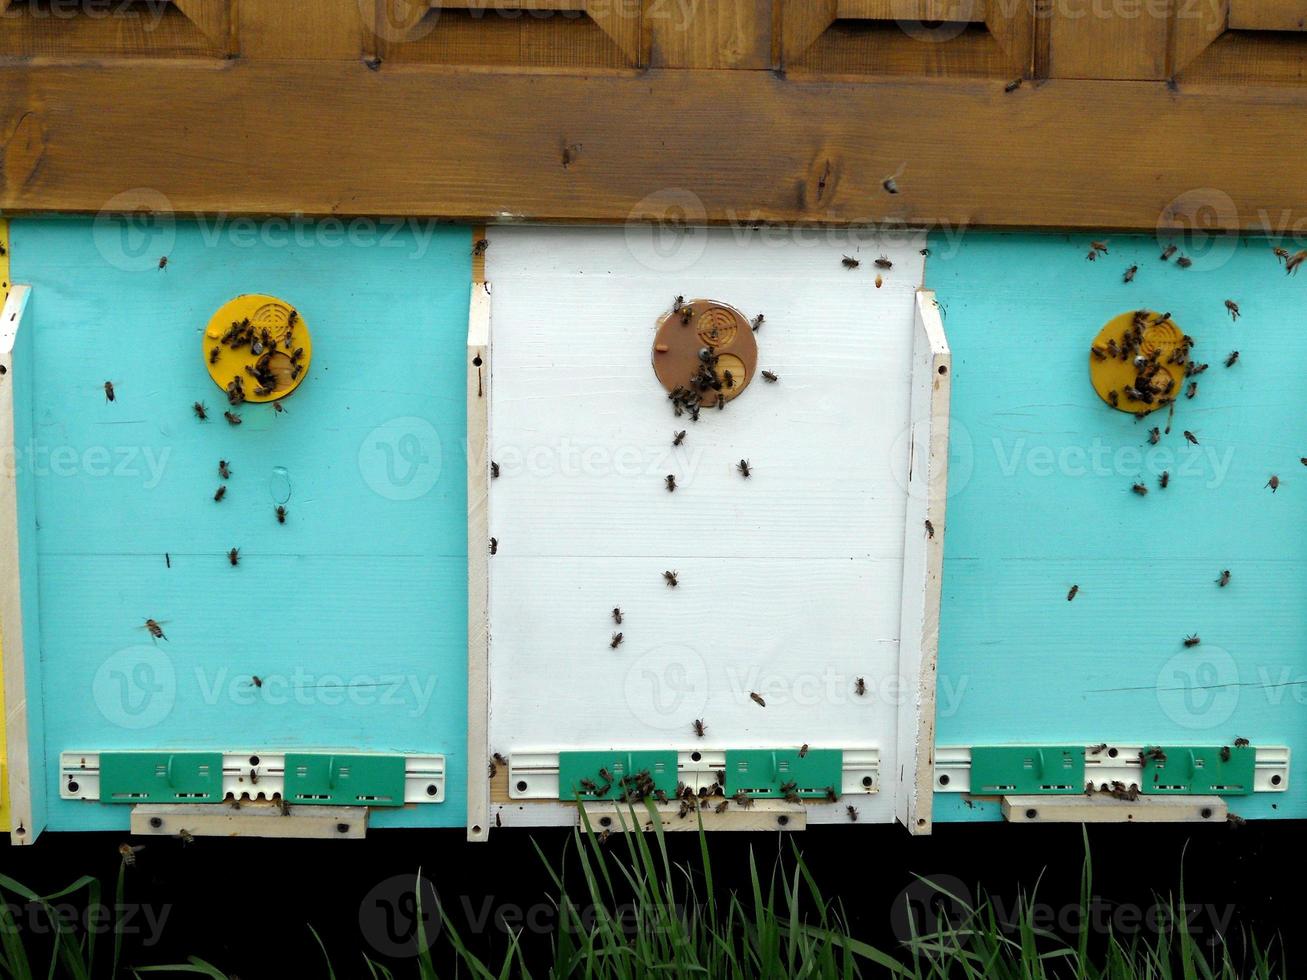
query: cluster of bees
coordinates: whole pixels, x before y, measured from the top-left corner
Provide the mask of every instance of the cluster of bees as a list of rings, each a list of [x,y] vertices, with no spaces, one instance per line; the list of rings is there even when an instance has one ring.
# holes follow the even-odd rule
[[[212,365],[218,362],[223,345],[234,351],[247,346],[257,359],[253,366],[246,365],[243,370],[255,383],[254,394],[257,398],[273,394],[280,380],[272,365],[272,359],[278,352],[278,343],[267,327],[256,328],[247,317],[239,321],[234,321],[215,346],[210,349],[209,360]],[[294,347],[294,328],[298,318],[298,311],[290,310],[285,334],[281,341],[288,353],[291,382],[296,381],[303,370],[304,347]],[[238,374],[225,386],[229,403],[234,409],[246,400],[243,376]]]
[[[606,797],[615,784],[622,789],[617,801],[628,804],[636,804],[651,799],[665,806],[672,802],[667,793],[657,787],[648,769],[644,769],[634,775],[615,778],[606,767],[600,767],[596,779],[582,778],[578,784],[582,795],[598,798]],[[678,782],[674,798],[678,805],[678,819],[683,819],[694,812],[711,808],[715,814],[725,813],[733,802],[739,809],[750,809],[754,804],[754,800],[744,788],[727,797],[725,790],[726,774],[724,769],[716,769],[714,783],[709,787],[694,788],[683,782]],[[793,780],[781,783],[780,790],[787,803],[802,804],[797,782]],[[829,803],[836,803],[840,797],[834,786],[827,786],[824,798]],[[850,805],[847,809],[849,819],[855,822],[858,818],[857,808]]]
[[[1096,784],[1092,780],[1086,784],[1084,792],[1088,798],[1102,793],[1116,799],[1132,802],[1138,800],[1142,792],[1139,783],[1126,783],[1120,780],[1114,780]],[[1163,748],[1159,746],[1144,747],[1138,754],[1137,760],[1141,770],[1146,768],[1150,762],[1165,766],[1167,756]],[[1109,750],[1107,743],[1100,743],[1087,749],[1088,754],[1099,755]],[[1220,749],[1220,758],[1222,762],[1229,762],[1232,757],[1231,747],[1227,744]],[[1231,743],[1236,747],[1246,747],[1250,745],[1249,739],[1237,737]],[[1231,814],[1231,822],[1242,823],[1240,819]]]

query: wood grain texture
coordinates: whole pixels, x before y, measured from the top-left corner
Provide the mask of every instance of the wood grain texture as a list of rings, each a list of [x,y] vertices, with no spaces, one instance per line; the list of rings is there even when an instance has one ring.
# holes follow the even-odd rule
[[[359,0],[315,0],[311,3],[287,3],[283,0],[238,0],[238,43],[241,57],[255,59],[337,60],[358,62],[364,51],[364,37],[371,38],[373,25],[365,21]]]
[[[1050,52],[1049,75],[1054,78],[1158,80],[1167,78],[1168,16],[1158,16],[1161,8],[1143,3],[1104,4],[1089,0],[1064,0],[1054,5],[1050,25]]]
[[[1293,239],[1210,238],[1189,270],[1157,260],[1166,237],[1107,235],[1110,254],[1091,264],[1084,259],[1090,236],[982,235],[955,244],[933,237],[927,276],[943,307],[953,359],[949,515],[940,641],[937,720],[939,744],[1091,744],[1136,739],[1142,744],[1224,744],[1238,734],[1263,744],[1301,745],[1307,737],[1301,595],[1307,591],[1307,549],[1298,530],[1307,520],[1303,439],[1293,421],[1307,392],[1307,382],[1282,368],[1307,353],[1295,315],[1302,285],[1285,275],[1270,246]],[[1089,384],[1087,344],[1110,316],[1145,306],[1169,311],[1212,367],[1200,377],[1197,397],[1179,401],[1171,430],[1151,446],[1148,429],[1167,420],[1138,421],[1103,404]],[[1240,801],[1242,816],[1299,818],[1307,814],[1307,786],[1294,774],[1289,792]],[[1221,361],[1232,348],[1242,351],[1238,365],[1226,370]],[[1123,284],[1121,272],[1132,263],[1140,267],[1134,283]],[[1238,301],[1243,316],[1233,323],[1223,301]],[[1215,582],[1222,569],[1232,570],[1231,585],[1223,590]],[[1265,485],[1273,473],[1284,481],[1276,494]],[[1130,492],[1137,480],[1151,489],[1145,498]],[[1201,645],[1187,650],[1183,638],[1199,635]],[[1183,431],[1192,431],[1200,445],[1187,445]]]
[[[892,769],[899,702],[898,636],[907,458],[908,372],[916,288],[922,265],[918,238],[850,245],[817,240],[801,245],[738,240],[727,232],[693,232],[675,258],[613,229],[492,229],[487,259],[496,346],[493,452],[502,474],[491,486],[497,555],[491,558],[491,744],[501,752],[604,746],[679,748],[802,744],[880,747],[884,771]],[[730,406],[695,423],[677,419],[649,364],[655,323],[677,293],[720,298],[767,320],[758,333],[761,366],[781,376],[774,385],[757,378]],[[871,823],[893,820],[893,793],[884,789],[863,810]],[[880,254],[894,263],[878,289],[872,260]],[[689,724],[701,716],[710,728],[707,742],[697,743]],[[746,481],[734,469],[738,459],[749,458],[753,473]],[[845,252],[863,256],[860,270],[842,267]],[[679,587],[666,587],[663,570],[679,572]],[[672,448],[673,431],[688,429],[682,448]],[[625,643],[613,652],[609,637],[620,629]],[[866,677],[867,696],[854,694],[856,678]],[[666,474],[676,475],[678,490],[666,492]],[[613,623],[612,607],[623,609],[623,624]]]
[[[772,66],[773,0],[737,0],[725,3],[714,0],[690,0],[689,3],[655,3],[644,13],[652,39],[650,64],[657,68],[721,69],[764,69]]]
[[[468,230],[454,227],[301,225],[217,226],[183,222],[143,228],[142,254],[131,252],[134,231],[81,220],[14,221],[16,274],[34,284],[33,438],[24,457],[34,481],[24,501],[40,521],[23,539],[40,551],[40,565],[24,571],[25,594],[39,595],[44,613],[38,638],[46,677],[40,704],[48,735],[42,783],[56,785],[58,752],[73,746],[104,748],[208,747],[225,742],[445,754],[449,765],[446,803],[378,813],[373,826],[464,826],[467,620],[467,482],[464,466],[467,307],[471,268]],[[295,304],[315,341],[310,375],[278,415],[268,406],[243,406],[240,428],[222,421],[223,395],[207,376],[200,337],[214,309],[236,294],[264,290]],[[127,809],[51,799],[52,826],[63,830],[126,827]],[[163,622],[167,640],[154,643],[141,627],[147,616]],[[201,423],[190,408],[197,399],[208,403],[212,420]],[[242,549],[238,568],[224,557],[232,546]],[[230,461],[231,477],[219,479],[218,460]],[[104,380],[115,382],[115,402],[105,400]],[[273,508],[284,501],[289,513],[281,526]],[[219,482],[229,488],[221,504],[212,499]],[[160,251],[171,258],[165,271],[156,267]]]
[[[225,0],[182,0],[187,12],[177,5],[128,6],[116,3],[77,8],[64,4],[55,12],[40,0],[30,1],[5,9],[0,24],[0,55],[29,59],[83,59],[101,57],[218,58],[228,51],[228,25]]]
[[[1229,25],[1231,29],[1274,31],[1307,31],[1307,3],[1302,0],[1229,0]]]
[[[801,83],[758,72],[652,72],[642,79],[369,70],[357,63],[224,63],[214,70],[153,63],[99,66],[93,73],[68,65],[0,67],[0,131],[9,135],[0,185],[0,206],[7,210],[98,211],[116,191],[152,187],[179,211],[334,214],[439,214],[449,218],[492,218],[500,214],[564,220],[619,220],[660,215],[672,188],[694,188],[690,215],[712,222],[767,220],[847,223],[885,219],[936,226],[1001,225],[1154,228],[1167,202],[1196,187],[1220,188],[1234,206],[1220,221],[1252,227],[1260,210],[1307,211],[1307,190],[1282,163],[1282,135],[1307,113],[1307,90],[1297,87],[1178,92],[1150,83],[1051,82],[1004,94],[1002,81],[915,83],[907,80]],[[1195,131],[1222,131],[1220,154],[1175,154]],[[722,133],[733,133],[727,154],[666,153],[664,146],[716,142]],[[825,159],[842,177],[820,201],[810,190]],[[564,143],[585,146],[576,163],[564,168],[559,152]],[[292,104],[297,113],[250,113],[248,106]],[[880,182],[898,171],[901,194],[886,195]],[[1103,154],[1103,145],[1134,146],[1130,154]],[[741,118],[767,118],[767,127],[740,126]],[[261,165],[251,169],[247,153],[257,146]],[[184,155],[172,134],[188,132]]]

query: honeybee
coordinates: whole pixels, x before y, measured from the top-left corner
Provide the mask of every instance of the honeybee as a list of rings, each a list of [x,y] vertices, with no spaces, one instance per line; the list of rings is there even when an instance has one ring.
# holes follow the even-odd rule
[[[1177,266],[1181,268],[1189,268],[1192,264],[1192,260],[1186,256],[1181,255],[1176,261]]]
[[[731,799],[738,806],[746,809],[752,807],[753,803],[752,799],[745,790],[741,789],[732,795]]]
[[[808,743],[803,743],[798,752],[798,758],[804,758],[808,754],[809,748]]]
[[[614,632],[611,639],[610,648],[614,649],[618,647],[623,641],[624,636],[622,632]]]
[[[1018,90],[1021,86],[1023,82],[1023,78],[1016,78],[1005,85],[1004,90],[1005,94],[1010,94]]]
[[[1154,427],[1150,430],[1149,439],[1150,444],[1156,445],[1160,440],[1160,427]]]
[[[1231,578],[1231,574],[1230,570],[1223,570],[1215,581],[1218,586],[1223,588],[1227,586]]]
[[[1268,482],[1265,486],[1270,488],[1274,494],[1278,489],[1280,482],[1278,475],[1271,475]]]
[[[749,462],[745,459],[741,459],[738,463],[736,468],[743,478],[749,478],[751,474],[751,470]]]
[[[145,628],[155,640],[161,639],[166,641],[167,638],[159,622],[151,618],[146,620],[142,628]]]
[[[885,178],[882,182],[882,188],[889,194],[894,195],[900,193],[894,176]]]
[[[220,347],[216,345],[210,349],[209,362],[211,364],[216,364],[220,356]]]
[[[1183,434],[1187,442],[1198,446],[1199,442],[1194,434],[1188,430],[1184,430]]]
[[[889,270],[893,268],[893,262],[884,255],[883,254],[874,260],[874,265],[878,268],[886,270]]]
[[[228,421],[230,425],[235,426],[242,424],[242,420],[240,416],[230,411],[224,411],[224,418]]]
[[[189,845],[195,842],[192,834],[184,828],[179,828],[179,836],[183,843],[183,845]]]
[[[1148,488],[1143,483],[1135,483],[1132,487],[1132,491],[1136,494],[1142,496],[1146,496],[1148,492]]]
[[[680,446],[683,442],[686,435],[686,430],[681,430],[674,433],[673,446]]]
[[[725,813],[730,803],[730,799],[722,799],[714,808],[714,813],[719,814]]]
[[[220,485],[217,489],[214,495],[214,502],[220,502],[224,499],[227,489],[225,485]]]
[[[684,305],[680,311],[682,325],[688,325],[693,317],[694,313],[692,305]]]
[[[225,460],[220,460],[218,466],[218,471],[221,479],[230,479],[231,473],[229,462]]]
[[[836,791],[833,785],[831,786],[827,786],[825,790],[825,800],[829,803],[834,803],[838,801],[839,795]]]
[[[1235,350],[1230,353],[1224,363],[1227,368],[1232,366],[1239,360],[1239,351]]]
[[[1170,244],[1163,251],[1160,256],[1161,261],[1168,261],[1177,250],[1177,246]]]
[[[766,707],[766,702],[762,696],[755,692],[750,692],[751,699],[761,707]]]
[[[1307,250],[1302,250],[1285,259],[1285,268],[1286,274],[1291,274],[1296,275],[1298,266],[1305,260],[1307,260]]]
[[[114,402],[116,398],[113,382],[109,381],[104,381],[103,388],[107,402]]]
[[[852,805],[847,805],[847,813],[851,822],[857,822],[859,815],[858,809]]]
[[[169,258],[165,255],[166,256],[161,256],[158,262],[158,270],[165,270],[169,262]]]
[[[500,474],[500,467],[497,462],[491,461],[490,468],[490,474],[492,479],[497,479]]]
[[[723,371],[723,382],[726,388],[730,389],[734,387],[734,377],[732,373],[728,368]]]
[[[1250,745],[1250,741],[1246,738],[1240,737],[1236,737],[1233,743],[1235,747],[1246,747]]]
[[[1231,316],[1232,320],[1237,321],[1240,315],[1239,306],[1234,301],[1227,299],[1224,304]]]
[[[490,244],[487,239],[482,238],[477,240],[474,244],[472,253],[473,257],[479,257],[484,256]]]
[[[865,678],[859,676],[855,681],[854,689],[857,696],[865,696],[866,692],[866,687]]]
[[[779,380],[778,375],[768,370],[763,370],[761,373],[765,381],[769,383],[774,383]]]
[[[1165,489],[1169,486],[1169,471],[1163,471],[1159,477],[1159,484],[1160,488]]]
[[[263,679],[256,675],[252,675],[251,680],[252,684],[257,688],[261,688],[263,685]]]
[[[706,725],[702,719],[695,719],[692,724],[693,731],[696,736],[702,738],[706,732]]]
[[[489,541],[489,552],[491,556],[495,556],[497,553],[498,543],[497,538],[491,537]]]
[[[612,616],[615,623],[621,625],[623,621],[623,615],[620,607],[614,607],[612,611]]]
[[[137,861],[136,854],[144,849],[144,845],[133,846],[124,842],[118,849],[124,866],[130,868],[136,867]]]
[[[1198,390],[1198,382],[1190,382],[1186,390],[1186,398],[1192,399],[1196,394]]]
[[[677,295],[674,300],[672,311],[674,313],[679,313],[684,305],[684,295]]]
[[[668,492],[674,492],[676,489],[676,483],[674,475],[668,474],[665,478],[665,485]]]
[[[673,570],[671,571],[664,571],[663,576],[668,587],[674,588],[678,586],[678,573]]]
[[[1108,392],[1109,403],[1114,407],[1119,407],[1119,394],[1115,389]]]
[[[760,313],[752,320],[752,331],[757,332],[763,324],[765,320],[764,314]]]
[[[857,269],[861,264],[859,260],[846,255],[842,258],[842,265],[847,269]]]
[[[1220,758],[1222,762],[1229,762],[1232,755],[1231,750],[1229,746],[1222,746],[1220,750]]]
[[[1103,348],[1096,345],[1091,345],[1091,353],[1094,358],[1099,361],[1103,361],[1107,359],[1108,355],[1107,351]]]
[[[227,556],[231,566],[236,567],[239,563],[239,548],[233,547],[227,554]]]
[[[933,539],[935,532],[933,523],[927,518],[923,523],[929,539]]]
[[[1123,282],[1128,283],[1132,282],[1138,270],[1138,265],[1131,265],[1125,272],[1123,276]]]
[[[288,414],[288,411],[280,401],[273,401],[273,407],[276,414]]]
[[[1079,590],[1078,584],[1073,584],[1070,588],[1067,594],[1067,602],[1074,600]]]
[[[1277,263],[1283,262],[1285,260],[1289,257],[1289,253],[1286,249],[1276,246],[1278,247],[1273,247],[1273,253],[1277,258]]]
[[[1095,755],[1100,754],[1108,749],[1108,745],[1104,742],[1088,748],[1086,753]]]

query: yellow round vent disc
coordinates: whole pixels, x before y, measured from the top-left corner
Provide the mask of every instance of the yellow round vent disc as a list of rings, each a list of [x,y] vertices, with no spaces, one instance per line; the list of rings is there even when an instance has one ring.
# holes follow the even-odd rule
[[[1179,396],[1183,388],[1192,342],[1170,318],[1169,313],[1159,313],[1149,310],[1125,312],[1107,322],[1095,338],[1089,352],[1090,377],[1095,391],[1110,406],[1129,413],[1148,413],[1169,405]]]
[[[239,296],[220,307],[211,319],[203,336],[203,354],[208,372],[216,384],[226,392],[239,391],[243,402],[264,403],[285,398],[299,386],[307,375],[312,355],[312,343],[309,329],[296,308],[277,297],[260,294],[248,294]]]

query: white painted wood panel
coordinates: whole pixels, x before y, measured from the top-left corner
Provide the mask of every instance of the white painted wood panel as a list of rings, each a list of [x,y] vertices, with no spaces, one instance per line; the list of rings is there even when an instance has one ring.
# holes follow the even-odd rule
[[[492,228],[487,256],[495,339],[492,453],[502,475],[491,483],[490,532],[499,542],[490,564],[490,746],[500,752],[610,747],[713,748],[799,745],[880,748],[882,773],[896,773],[899,705],[916,694],[914,675],[906,692],[898,665],[910,425],[912,349],[924,240],[916,235],[861,247],[827,240],[825,231],[785,240],[735,230],[694,231],[671,260],[617,228]],[[781,375],[777,385],[758,379],[722,412],[706,412],[698,424],[676,418],[650,364],[655,325],[677,294],[726,301],[750,317],[764,313],[758,366]],[[864,822],[893,820],[896,779],[886,778],[880,795],[857,800]],[[708,738],[696,740],[690,728],[695,717],[707,721]],[[734,469],[740,458],[749,459],[754,474],[746,481]],[[684,447],[672,452],[672,434],[687,429]],[[665,569],[679,572],[679,588],[664,585]],[[873,268],[879,254],[894,262],[887,272]],[[617,651],[608,646],[616,628],[626,637]],[[862,260],[860,269],[843,268],[846,253]],[[610,619],[614,605],[625,612],[621,628]],[[857,677],[866,679],[866,697],[853,693]],[[667,473],[676,475],[677,492],[664,489]]]

